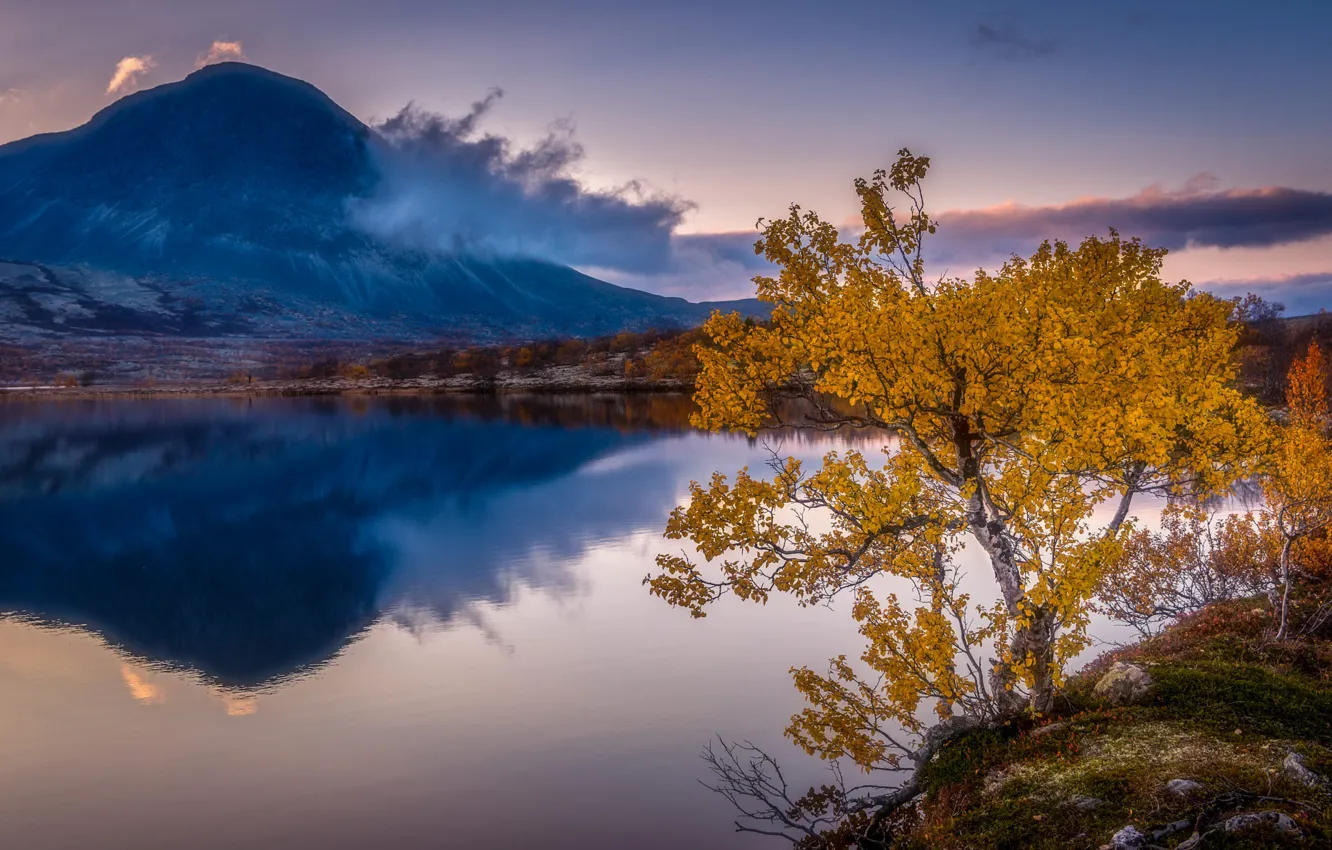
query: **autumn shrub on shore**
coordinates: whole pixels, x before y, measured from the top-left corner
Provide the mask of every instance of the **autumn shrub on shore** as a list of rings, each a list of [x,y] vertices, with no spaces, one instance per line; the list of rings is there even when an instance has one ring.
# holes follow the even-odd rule
[[[1163,512],[1160,531],[1141,529],[1128,535],[1115,568],[1104,572],[1098,592],[1099,609],[1148,635],[1161,626],[1215,603],[1261,595],[1269,597],[1274,615],[1271,636],[1279,641],[1293,631],[1316,628],[1332,614],[1332,599],[1303,594],[1304,603],[1315,601],[1312,611],[1291,610],[1292,585],[1303,581],[1319,587],[1332,577],[1332,543],[1327,534],[1332,522],[1332,443],[1328,431],[1330,420],[1326,388],[1329,373],[1318,342],[1311,342],[1304,355],[1293,360],[1286,383],[1286,408],[1269,453],[1262,458],[1249,485],[1257,485],[1261,499],[1257,507],[1216,517],[1197,501],[1177,496]]]
[[[469,375],[492,381],[503,372],[526,377],[561,367],[572,367],[591,377],[621,377],[690,384],[701,369],[694,348],[705,340],[701,329],[673,329],[627,332],[596,338],[547,339],[514,344],[462,346],[402,352],[388,356],[351,360],[333,355],[311,363],[279,368],[279,377],[296,379],[359,378],[382,378],[392,380],[408,380],[418,378],[447,378]]]
[[[1278,406],[1284,403],[1288,377],[1292,364],[1304,354],[1312,342],[1326,351],[1332,344],[1332,315],[1324,311],[1311,315],[1282,318],[1284,306],[1251,296],[1234,299],[1237,321],[1241,330],[1237,343],[1239,384],[1245,391],[1269,406]]]

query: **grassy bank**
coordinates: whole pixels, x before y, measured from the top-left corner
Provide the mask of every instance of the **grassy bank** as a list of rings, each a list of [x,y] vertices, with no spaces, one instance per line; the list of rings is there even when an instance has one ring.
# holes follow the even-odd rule
[[[1332,776],[1332,639],[1327,630],[1277,644],[1270,641],[1271,610],[1264,599],[1214,605],[1176,625],[1163,634],[1099,659],[1066,684],[1055,716],[1039,726],[1022,724],[973,732],[946,745],[922,771],[923,800],[918,810],[899,814],[896,848],[1094,848],[1109,845],[1113,836],[1130,825],[1147,838],[1141,847],[1332,847],[1332,788],[1311,783],[1295,764],[1322,777]],[[1119,660],[1147,669],[1154,683],[1141,703],[1113,707],[1094,693],[1095,684]],[[1282,813],[1300,833],[1281,834],[1275,814],[1246,830],[1236,816],[1260,812]]]

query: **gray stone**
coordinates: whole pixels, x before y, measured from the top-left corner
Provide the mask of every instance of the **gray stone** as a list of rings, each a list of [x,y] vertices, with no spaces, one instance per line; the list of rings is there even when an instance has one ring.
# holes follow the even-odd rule
[[[1057,733],[1069,728],[1070,724],[1068,721],[1058,721],[1033,729],[1029,734],[1031,738],[1040,738],[1048,735]]]
[[[1111,837],[1109,845],[1103,845],[1108,850],[1136,850],[1145,846],[1148,841],[1148,837],[1130,824],[1117,832]]]
[[[1088,796],[1078,795],[1071,798],[1067,801],[1067,805],[1083,812],[1091,811],[1104,805],[1105,801],[1101,799]]]
[[[1116,662],[1107,673],[1103,675],[1094,688],[1094,694],[1117,706],[1142,702],[1150,693],[1154,683],[1147,671],[1141,667],[1123,662]]]
[[[1167,782],[1164,787],[1166,792],[1178,797],[1187,798],[1195,796],[1199,794],[1204,790],[1202,785],[1195,781],[1187,779],[1177,778]]]
[[[1302,835],[1302,831],[1288,815],[1276,811],[1263,811],[1240,814],[1230,818],[1223,825],[1223,830],[1228,833],[1263,832],[1288,837],[1298,837]]]
[[[924,746],[928,749],[937,747],[942,743],[973,729],[978,728],[982,725],[982,721],[976,717],[969,715],[951,715],[926,730]]]
[[[1303,757],[1299,754],[1292,751],[1286,757],[1282,765],[1282,771],[1285,776],[1297,783],[1307,787],[1317,789],[1325,787],[1327,783],[1326,779],[1305,766]]]

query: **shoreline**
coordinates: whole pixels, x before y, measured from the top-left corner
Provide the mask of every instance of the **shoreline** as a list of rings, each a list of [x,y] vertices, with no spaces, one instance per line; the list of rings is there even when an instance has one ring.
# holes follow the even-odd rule
[[[0,387],[0,402],[30,400],[72,400],[182,397],[280,397],[473,394],[505,394],[692,393],[695,384],[691,380],[579,375],[538,375],[502,374],[490,380],[473,375],[463,375],[445,378],[423,377],[403,379],[365,378],[275,379],[241,383],[226,381],[184,381],[171,383],[65,387],[49,386],[25,387],[20,386]]]

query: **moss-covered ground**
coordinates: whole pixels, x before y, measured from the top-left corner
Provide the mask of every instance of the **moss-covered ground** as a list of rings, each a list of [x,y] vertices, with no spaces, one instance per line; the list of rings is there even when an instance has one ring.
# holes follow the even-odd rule
[[[1114,833],[1129,824],[1148,834],[1166,825],[1187,820],[1191,826],[1153,843],[1171,849],[1193,835],[1245,811],[1281,811],[1295,821],[1304,836],[1289,846],[1332,847],[1332,790],[1307,787],[1281,769],[1289,752],[1301,754],[1308,769],[1332,778],[1332,640],[1316,634],[1278,643],[1270,640],[1271,613],[1264,602],[1252,600],[1215,606],[1138,645],[1104,656],[1066,684],[1054,718],[973,732],[946,745],[922,771],[923,802],[917,810],[901,813],[893,846],[916,848],[1095,848],[1106,844]],[[1140,705],[1113,708],[1098,701],[1092,689],[1106,668],[1117,659],[1144,666],[1156,682],[1152,695]],[[1271,833],[1246,836],[1214,832],[1202,847],[1282,847]],[[1201,786],[1187,796],[1171,792],[1165,785],[1175,779],[1191,780]]]

